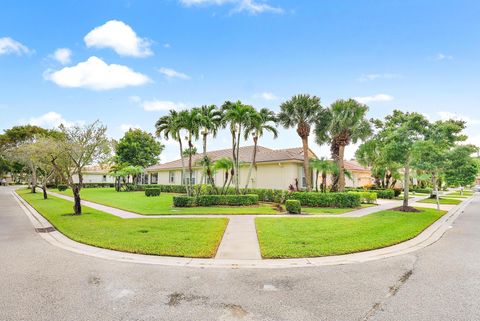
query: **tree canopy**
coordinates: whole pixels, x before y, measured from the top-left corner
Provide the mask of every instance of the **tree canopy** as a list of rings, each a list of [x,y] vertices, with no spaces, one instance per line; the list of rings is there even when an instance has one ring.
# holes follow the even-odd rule
[[[144,168],[155,164],[159,161],[159,157],[165,146],[156,140],[153,135],[140,129],[131,129],[124,134],[124,136],[117,142],[115,149],[116,155],[120,163],[126,163],[133,166],[139,166]]]

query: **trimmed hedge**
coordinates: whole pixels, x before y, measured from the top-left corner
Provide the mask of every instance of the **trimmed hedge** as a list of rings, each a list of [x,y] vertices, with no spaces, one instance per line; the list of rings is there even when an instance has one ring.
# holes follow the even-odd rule
[[[83,183],[82,186],[82,188],[110,188],[115,186],[115,184],[113,183]]]
[[[174,196],[173,199],[173,205],[176,207],[191,207],[195,206],[195,198],[190,196],[182,195],[180,196]]]
[[[136,185],[136,191],[143,191],[148,188],[160,188],[161,192],[164,193],[178,193],[183,194],[187,192],[186,190],[186,186],[184,185],[169,185],[155,184],[151,184],[145,185],[147,184],[143,184],[141,185]]]
[[[160,196],[161,192],[161,189],[159,188],[146,188],[145,191],[145,196],[150,197],[155,196]]]
[[[427,194],[431,194],[433,190],[432,188],[414,188],[410,189],[410,192],[421,193]]]
[[[68,188],[68,186],[63,184],[59,184],[58,186],[57,184],[57,189],[60,191],[66,191]]]
[[[288,195],[288,191],[284,190],[274,189],[264,189],[250,188],[246,189],[242,188],[244,189],[240,189],[240,193],[244,195],[249,194],[255,194],[259,196],[259,201],[266,202],[283,203]],[[194,192],[199,195],[218,195],[221,191],[221,187],[214,188],[210,185],[194,185]],[[226,195],[236,195],[235,188],[231,187],[226,191]]]
[[[395,196],[395,191],[391,189],[388,189],[384,190],[376,190],[373,192],[377,193],[377,197],[381,199],[393,199]]]
[[[181,196],[174,196],[173,200],[174,206],[179,207],[185,207],[200,206],[204,207],[220,205],[233,206],[247,206],[259,204],[258,203],[259,200],[258,195],[252,194],[248,194],[246,195],[201,195],[197,197]]]
[[[301,204],[299,200],[289,199],[290,200],[286,200],[285,204],[287,212],[291,214],[300,214],[301,212]]]
[[[377,193],[375,192],[355,192],[351,191],[353,192],[347,192],[350,194],[355,194],[360,196],[361,202],[361,203],[368,204],[375,204],[377,200]]]
[[[361,206],[361,199],[360,195],[351,193],[329,193],[307,192],[295,192],[290,195],[289,199],[299,200],[302,206],[315,207],[325,207],[348,208],[353,208]]]

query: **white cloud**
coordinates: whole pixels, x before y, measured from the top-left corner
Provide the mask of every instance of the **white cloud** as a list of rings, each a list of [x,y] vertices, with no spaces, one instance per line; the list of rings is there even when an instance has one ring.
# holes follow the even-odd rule
[[[435,56],[434,60],[440,61],[447,60],[453,60],[453,56],[444,54],[443,53],[439,53]]]
[[[180,3],[186,6],[211,5],[219,5],[230,4],[234,6],[232,12],[246,12],[252,14],[258,14],[267,12],[280,14],[284,12],[282,8],[269,5],[263,1],[247,0],[179,0]]]
[[[95,28],[88,33],[84,38],[87,47],[107,48],[111,48],[120,55],[124,56],[143,57],[152,55],[153,53],[150,48],[151,42],[147,39],[138,37],[134,30],[128,25],[121,21],[115,20],[110,20],[104,24]]]
[[[77,88],[86,88],[96,90],[108,90],[117,88],[121,88],[129,86],[139,86],[147,83],[151,80],[146,76],[133,70],[126,66],[115,64],[107,64],[98,57],[92,56],[87,61],[78,63],[77,65],[70,67],[66,67],[57,71],[47,70],[44,74],[44,78],[53,82],[62,87]]]
[[[191,79],[191,77],[185,74],[174,70],[169,68],[161,67],[159,70],[159,72],[169,79],[176,78],[187,80]]]
[[[163,46],[163,47],[168,49],[171,48],[171,44],[167,43],[166,42]]]
[[[142,128],[138,125],[128,124],[122,124],[121,123],[120,128],[122,132],[126,132],[130,130],[131,129],[140,129]]]
[[[278,98],[277,96],[270,92],[265,92],[257,94],[256,95],[255,93],[254,98],[261,99],[269,101],[277,100]]]
[[[67,127],[70,127],[76,124],[81,124],[79,125],[86,123],[83,121],[68,121],[64,119],[62,115],[54,111],[50,111],[40,116],[30,118],[28,121],[29,124],[46,128],[56,128],[62,124]]]
[[[379,79],[393,79],[401,77],[399,76],[401,75],[390,73],[373,73],[371,74],[362,74],[357,80],[361,82],[371,81]]]
[[[60,48],[56,50],[52,56],[52,58],[63,65],[69,64],[71,61],[72,52],[70,49],[66,48]]]
[[[139,103],[141,102],[141,98],[138,96],[129,96],[128,99],[130,102],[135,103]]]
[[[363,104],[366,104],[372,102],[380,102],[391,101],[395,98],[394,97],[386,94],[375,94],[377,95],[366,96],[356,97],[352,98]]]
[[[21,43],[11,38],[7,37],[2,37],[4,38],[0,38],[0,55],[14,54],[19,55],[26,54],[30,54],[32,51],[27,47]]]
[[[149,101],[143,101],[141,104],[144,110],[147,111],[167,111],[173,109],[173,110],[177,110],[186,108],[186,105],[182,103],[177,103],[170,101],[153,100]]]
[[[476,125],[480,124],[480,120],[479,119],[475,119],[468,116],[458,114],[446,111],[442,111],[438,112],[438,116],[439,115],[441,120],[447,120],[451,119],[458,120],[462,120],[466,122],[468,126],[469,125]]]

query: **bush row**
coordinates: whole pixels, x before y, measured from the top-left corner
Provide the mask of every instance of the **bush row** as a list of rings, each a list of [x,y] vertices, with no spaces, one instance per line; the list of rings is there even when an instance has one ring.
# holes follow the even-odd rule
[[[348,192],[349,194],[358,195],[359,195],[361,203],[368,204],[375,204],[377,200],[377,196],[378,197],[376,192],[354,191]]]
[[[259,200],[258,195],[254,194],[249,194],[245,195],[201,195],[197,197],[181,195],[182,196],[173,196],[173,203],[175,207],[184,207],[203,206],[205,207],[218,205],[237,206],[245,206],[254,205],[258,204]]]
[[[302,206],[317,207],[328,207],[349,208],[353,208],[361,206],[361,200],[360,195],[356,194],[346,193],[329,193],[307,192],[295,192],[290,195],[289,199],[299,200]]]
[[[150,188],[159,188],[161,192],[166,193],[182,193],[180,194],[186,193],[186,186],[184,185],[171,185],[153,184],[150,184],[146,185],[135,185],[135,191],[145,191],[145,189]]]
[[[413,188],[409,190],[411,191],[410,192],[420,193],[431,194],[433,190],[432,188]]]
[[[161,192],[161,189],[159,188],[146,188],[145,191],[145,196],[149,197],[156,196],[160,196]]]
[[[374,190],[373,192],[377,193],[377,197],[381,199],[393,199],[395,196],[395,191],[391,189],[388,189],[384,190]]]

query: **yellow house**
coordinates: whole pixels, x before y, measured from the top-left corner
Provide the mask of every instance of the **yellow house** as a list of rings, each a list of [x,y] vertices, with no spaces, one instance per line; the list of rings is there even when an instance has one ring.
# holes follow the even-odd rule
[[[253,170],[249,184],[250,188],[282,189],[284,190],[288,189],[290,185],[296,186],[298,181],[299,188],[306,188],[306,181],[303,168],[303,151],[302,147],[276,150],[257,145],[256,166]],[[178,185],[182,184],[182,163],[180,158],[178,160],[156,165],[146,168],[149,184],[165,184]],[[352,180],[347,180],[347,186],[357,187],[369,184],[372,182],[370,170],[361,166],[357,162],[346,161],[345,166],[352,174]],[[241,188],[245,186],[254,146],[246,146],[240,148],[240,156],[241,166],[239,175]],[[193,156],[194,168],[192,178],[192,183],[195,184],[199,183],[202,176],[202,167],[198,164],[202,157],[201,153]],[[214,161],[224,157],[232,158],[232,149],[224,149],[206,153]],[[213,177],[216,185],[221,186],[224,184],[225,172],[221,170],[215,173]],[[189,176],[187,167],[183,184],[188,182]],[[310,149],[309,154],[309,158],[316,158],[316,156]],[[185,166],[188,167],[188,159],[184,158]]]

